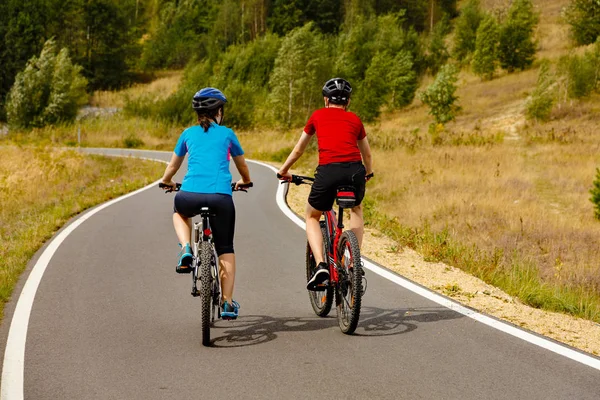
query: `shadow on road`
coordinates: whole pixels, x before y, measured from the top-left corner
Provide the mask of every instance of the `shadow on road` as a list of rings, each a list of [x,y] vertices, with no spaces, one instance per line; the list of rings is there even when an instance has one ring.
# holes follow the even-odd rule
[[[339,326],[334,309],[328,318],[275,317],[260,315],[243,316],[239,320],[231,322],[221,321],[216,322],[213,328],[215,335],[222,335],[213,340],[212,345],[216,347],[239,347],[262,344],[276,339],[280,333],[289,332],[311,332]],[[354,336],[367,337],[387,336],[407,333],[416,330],[420,324],[460,318],[461,314],[442,307],[417,308],[409,309],[383,309],[372,307],[364,307],[361,311],[359,325]]]

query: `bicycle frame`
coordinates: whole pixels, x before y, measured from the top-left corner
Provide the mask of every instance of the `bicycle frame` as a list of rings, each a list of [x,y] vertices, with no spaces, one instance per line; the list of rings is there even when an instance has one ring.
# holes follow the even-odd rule
[[[339,282],[337,267],[339,261],[337,251],[338,244],[344,228],[343,221],[343,208],[339,207],[337,219],[337,224],[333,223],[336,221],[336,214],[333,209],[323,213],[326,222],[327,230],[327,234],[329,242],[328,249],[328,254],[324,255],[327,259],[329,267],[330,277],[330,281],[333,285]]]

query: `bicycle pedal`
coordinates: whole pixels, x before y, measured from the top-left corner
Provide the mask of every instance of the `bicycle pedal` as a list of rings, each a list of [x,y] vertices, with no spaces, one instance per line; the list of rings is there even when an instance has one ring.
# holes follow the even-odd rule
[[[192,290],[191,295],[194,297],[198,297],[200,296],[200,292],[196,289],[194,290]]]

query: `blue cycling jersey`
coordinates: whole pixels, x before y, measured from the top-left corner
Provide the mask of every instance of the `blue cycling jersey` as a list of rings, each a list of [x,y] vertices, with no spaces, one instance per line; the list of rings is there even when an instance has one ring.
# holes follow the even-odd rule
[[[181,135],[175,147],[174,152],[177,156],[184,156],[188,153],[188,170],[183,180],[181,190],[189,192],[202,193],[211,193],[232,194],[231,186],[232,176],[229,170],[230,158],[245,154],[235,133],[229,128],[213,123],[206,132],[199,125],[188,128]]]

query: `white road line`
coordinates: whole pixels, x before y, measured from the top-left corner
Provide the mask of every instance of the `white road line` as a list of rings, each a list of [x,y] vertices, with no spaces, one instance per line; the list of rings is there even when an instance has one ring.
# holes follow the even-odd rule
[[[14,312],[10,327],[4,357],[1,382],[0,400],[22,400],[24,396],[24,363],[26,339],[30,315],[36,293],[44,273],[55,252],[68,236],[72,232],[83,223],[97,213],[114,204],[151,188],[155,188],[160,180],[145,187],[102,204],[82,215],[58,234],[49,244],[33,267],[20,295]],[[154,159],[156,161],[166,162],[162,160]]]
[[[463,306],[437,293],[422,287],[398,275],[367,260],[363,260],[365,267],[371,271],[425,298],[484,324],[538,346],[593,368],[600,370],[600,359],[594,357],[583,353],[548,339],[544,338],[523,330],[512,325],[495,319]],[[277,204],[283,213],[299,226],[305,229],[305,222],[294,213],[289,207],[285,199],[288,184],[280,185],[277,194]],[[254,163],[262,165],[276,172],[278,170],[270,165],[263,163],[253,161]]]

